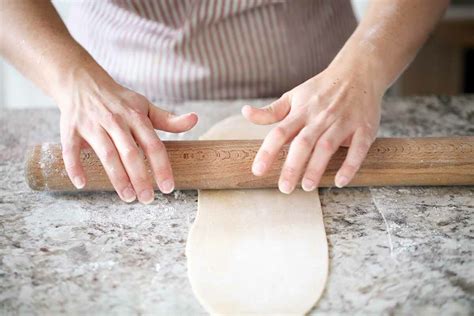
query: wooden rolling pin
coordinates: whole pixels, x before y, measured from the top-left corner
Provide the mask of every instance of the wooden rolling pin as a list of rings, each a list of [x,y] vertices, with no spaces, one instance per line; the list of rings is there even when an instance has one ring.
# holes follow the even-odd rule
[[[350,185],[355,186],[445,185],[474,185],[474,137],[447,137],[445,138],[380,138],[374,142],[362,166]],[[281,167],[288,152],[288,146],[284,147],[266,176],[256,177],[251,172],[251,165],[262,141],[245,140],[227,141],[165,141],[173,170],[177,189],[224,189],[247,188],[276,188]],[[29,151],[26,161],[26,178],[29,185],[33,190],[58,191],[76,191],[66,174],[59,144],[44,144],[35,146]],[[99,160],[92,150],[82,150],[81,158],[87,177],[87,186],[82,190],[91,191],[114,190]],[[340,148],[331,160],[320,184],[321,187],[329,187],[334,185],[334,176],[346,156],[347,148]]]

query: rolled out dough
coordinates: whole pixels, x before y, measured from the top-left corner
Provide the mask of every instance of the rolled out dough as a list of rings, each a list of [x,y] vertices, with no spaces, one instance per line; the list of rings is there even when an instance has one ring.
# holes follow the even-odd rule
[[[212,314],[239,315],[300,315],[308,312],[321,296],[326,282],[328,270],[328,249],[318,192],[307,193],[299,189],[287,196],[274,189],[263,189],[261,190],[199,190],[197,217],[189,233],[186,250],[189,280],[196,296],[205,309]],[[202,139],[262,139],[271,128],[258,126],[248,123],[242,116],[234,116],[218,123],[204,135]]]

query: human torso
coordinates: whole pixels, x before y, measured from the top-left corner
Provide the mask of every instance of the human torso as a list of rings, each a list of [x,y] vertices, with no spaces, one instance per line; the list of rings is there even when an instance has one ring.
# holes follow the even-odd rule
[[[106,0],[100,1],[84,1],[74,6],[68,25],[72,34],[117,81],[130,88],[142,93],[153,101],[169,100],[270,97],[277,96],[318,73],[326,67],[355,28],[356,23],[349,0],[316,1],[312,0],[293,0],[289,1],[261,0],[236,1],[226,0],[171,0],[139,1]]]

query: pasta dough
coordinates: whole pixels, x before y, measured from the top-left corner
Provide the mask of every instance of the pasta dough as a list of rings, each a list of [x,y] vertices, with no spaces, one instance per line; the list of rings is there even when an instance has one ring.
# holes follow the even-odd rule
[[[198,214],[189,234],[186,250],[189,280],[196,296],[205,309],[212,314],[258,315],[295,314],[303,314],[310,310],[322,294],[327,279],[328,263],[328,249],[318,192],[307,193],[298,189],[290,195],[285,195],[274,189],[251,190],[199,190]],[[262,139],[271,127],[255,126],[239,116],[226,119],[217,124],[204,135],[203,139]]]

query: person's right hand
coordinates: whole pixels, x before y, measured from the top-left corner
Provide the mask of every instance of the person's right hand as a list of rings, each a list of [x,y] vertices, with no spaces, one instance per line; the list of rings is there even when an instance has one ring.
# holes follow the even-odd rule
[[[145,165],[144,154],[150,163],[153,175],[162,193],[170,193],[174,188],[174,179],[165,147],[156,134],[155,129],[177,133],[189,130],[197,123],[197,115],[193,113],[176,116],[153,105],[143,96],[119,85],[102,69],[91,71],[80,68],[70,74],[54,97],[61,111],[60,127],[63,159],[69,177],[76,188],[83,188],[87,182],[80,158],[80,149],[88,145],[94,150],[103,165],[108,176],[117,193],[123,201],[131,202],[138,198],[141,203],[151,203],[154,199],[152,180]]]

